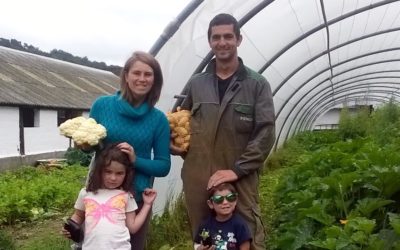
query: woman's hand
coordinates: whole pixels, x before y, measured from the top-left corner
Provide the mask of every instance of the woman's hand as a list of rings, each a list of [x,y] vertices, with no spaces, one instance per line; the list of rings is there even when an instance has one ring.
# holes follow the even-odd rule
[[[131,145],[126,142],[121,142],[123,143],[119,143],[117,146],[120,150],[128,155],[130,161],[133,163],[136,161],[136,155],[134,149]]]
[[[147,204],[151,206],[153,203],[157,195],[157,193],[155,189],[146,188],[143,192],[142,195],[144,204]]]
[[[80,145],[75,143],[75,145],[74,143],[75,147],[85,152],[91,152],[93,150],[93,146],[92,146],[87,143],[81,144]]]

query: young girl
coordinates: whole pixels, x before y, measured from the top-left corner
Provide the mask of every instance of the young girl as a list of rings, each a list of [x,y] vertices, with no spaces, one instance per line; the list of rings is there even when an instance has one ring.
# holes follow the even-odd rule
[[[209,199],[207,202],[212,214],[199,228],[195,236],[194,250],[249,250],[251,241],[252,240],[248,226],[242,217],[235,213],[237,202],[238,193],[233,185],[229,183],[222,183],[209,190]]]
[[[137,205],[133,197],[132,190],[133,169],[131,166],[131,160],[129,154],[126,150],[122,149],[116,144],[110,144],[96,156],[95,166],[94,170],[89,179],[87,187],[81,190],[74,207],[75,211],[71,218],[75,222],[80,225],[84,222],[84,237],[82,249],[94,249],[98,250],[103,249],[124,249],[131,250],[130,237],[130,233],[134,234],[143,224],[151,208],[156,196],[156,191],[152,189],[147,189],[142,193],[143,201],[143,206],[139,213],[135,214]],[[70,239],[70,234],[67,230],[63,229],[63,234]]]

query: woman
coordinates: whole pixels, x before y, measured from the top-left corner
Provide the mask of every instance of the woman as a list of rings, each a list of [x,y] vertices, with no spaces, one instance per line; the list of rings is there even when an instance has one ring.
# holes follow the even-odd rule
[[[142,193],[146,188],[152,187],[153,183],[154,177],[164,177],[169,173],[170,167],[170,154],[169,150],[170,136],[169,124],[164,114],[154,106],[159,99],[163,82],[162,72],[159,64],[153,56],[144,52],[134,52],[131,57],[127,60],[121,74],[121,90],[110,96],[103,96],[98,98],[94,103],[91,109],[90,116],[107,129],[107,136],[104,140],[105,144],[123,141],[117,146],[123,151],[131,155],[130,160],[135,171],[134,185],[135,199],[140,210],[143,204]],[[132,249],[144,250],[145,239],[151,216],[150,212],[148,217],[140,230],[131,237]]]

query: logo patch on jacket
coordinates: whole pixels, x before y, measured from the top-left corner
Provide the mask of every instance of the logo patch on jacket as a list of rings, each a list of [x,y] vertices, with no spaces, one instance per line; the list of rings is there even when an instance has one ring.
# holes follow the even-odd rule
[[[246,121],[253,121],[253,118],[251,117],[241,116],[240,115],[239,120]]]

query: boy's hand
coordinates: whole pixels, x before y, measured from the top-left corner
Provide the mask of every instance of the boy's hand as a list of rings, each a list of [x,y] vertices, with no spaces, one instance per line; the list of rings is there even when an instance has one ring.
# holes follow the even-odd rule
[[[150,205],[152,205],[157,195],[157,193],[155,189],[152,189],[149,188],[145,189],[142,195],[144,203]]]

